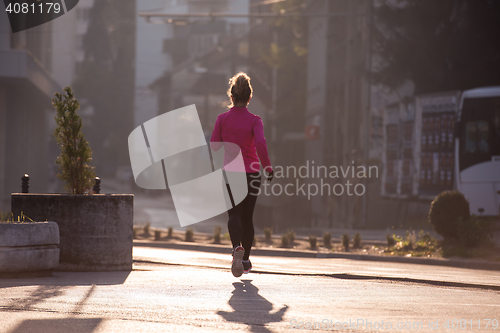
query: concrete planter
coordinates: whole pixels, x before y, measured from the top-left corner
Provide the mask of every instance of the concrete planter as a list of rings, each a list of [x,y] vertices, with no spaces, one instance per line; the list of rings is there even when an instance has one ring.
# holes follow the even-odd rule
[[[133,195],[120,195],[106,194],[84,195],[56,194],[12,194],[11,209],[15,217],[22,213],[34,220],[48,220],[58,222],[60,233],[60,263],[57,270],[90,271],[132,270],[133,222]]]
[[[33,222],[31,223],[0,223],[0,274],[8,274],[49,271],[58,265],[60,251],[58,247],[60,239],[58,225],[54,222]]]

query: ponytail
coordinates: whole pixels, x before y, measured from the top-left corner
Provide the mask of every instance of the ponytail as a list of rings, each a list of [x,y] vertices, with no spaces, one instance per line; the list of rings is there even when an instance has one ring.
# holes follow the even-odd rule
[[[240,105],[244,104],[246,106],[249,100],[252,96],[253,91],[252,87],[250,83],[250,77],[246,73],[240,72],[233,76],[229,81],[230,86],[227,92],[227,94],[230,99],[230,107],[234,107],[234,105]]]

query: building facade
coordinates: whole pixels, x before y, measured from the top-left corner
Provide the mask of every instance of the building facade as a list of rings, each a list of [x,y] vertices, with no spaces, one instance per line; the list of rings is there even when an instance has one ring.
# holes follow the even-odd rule
[[[369,56],[369,22],[370,0],[349,0],[329,1],[313,0],[308,3],[307,12],[311,14],[328,13],[332,16],[313,17],[309,19],[309,53],[307,87],[308,95],[305,122],[310,131],[317,132],[306,141],[305,154],[306,160],[317,165],[345,167],[367,165],[367,137],[371,126],[366,126],[371,117],[367,111],[369,85],[367,76]],[[336,227],[360,227],[363,223],[363,196],[343,194],[337,195],[328,195],[316,196],[311,199],[313,217],[311,226]],[[354,186],[364,181],[356,177],[342,177],[338,179],[329,179],[331,187],[338,183],[345,188],[348,180]]]
[[[0,211],[10,211],[10,193],[21,191],[21,179],[25,173],[30,174],[30,192],[47,192],[49,176],[49,166],[50,162],[47,157],[49,131],[46,125],[51,109],[51,99],[54,92],[60,90],[60,86],[51,73],[52,67],[52,43],[51,36],[52,22],[47,23],[24,31],[12,33],[6,11],[1,11],[0,16]]]
[[[246,36],[248,28],[248,19],[239,17],[226,17],[213,20],[196,18],[188,15],[201,13],[218,12],[244,14],[248,12],[248,0],[229,1],[225,0],[211,0],[207,1],[193,0],[145,1],[138,0],[137,5],[138,12],[165,13],[178,15],[172,18],[162,17],[139,18],[137,26],[136,62],[135,124],[137,126],[157,115],[191,104],[196,104],[203,128],[207,136],[212,131],[217,115],[225,111],[227,83],[228,79],[238,71],[246,71]]]

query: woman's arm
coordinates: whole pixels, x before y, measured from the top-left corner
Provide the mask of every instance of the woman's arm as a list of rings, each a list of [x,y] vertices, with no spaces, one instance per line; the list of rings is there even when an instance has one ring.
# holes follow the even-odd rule
[[[273,171],[269,157],[268,152],[266,140],[264,136],[264,132],[262,119],[259,117],[255,122],[253,128],[254,138],[255,144],[257,151],[258,156],[261,162],[262,166],[266,172],[270,173]]]

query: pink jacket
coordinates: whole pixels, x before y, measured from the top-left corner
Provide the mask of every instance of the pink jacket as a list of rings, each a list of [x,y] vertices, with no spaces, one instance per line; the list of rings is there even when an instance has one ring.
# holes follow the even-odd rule
[[[246,107],[233,107],[228,111],[219,115],[216,121],[210,142],[229,142],[237,144],[241,149],[246,171],[247,173],[260,172],[259,161],[259,157],[263,168],[267,171],[271,171],[272,169],[267,147],[266,140],[264,136],[263,123],[260,117],[249,112]]]

